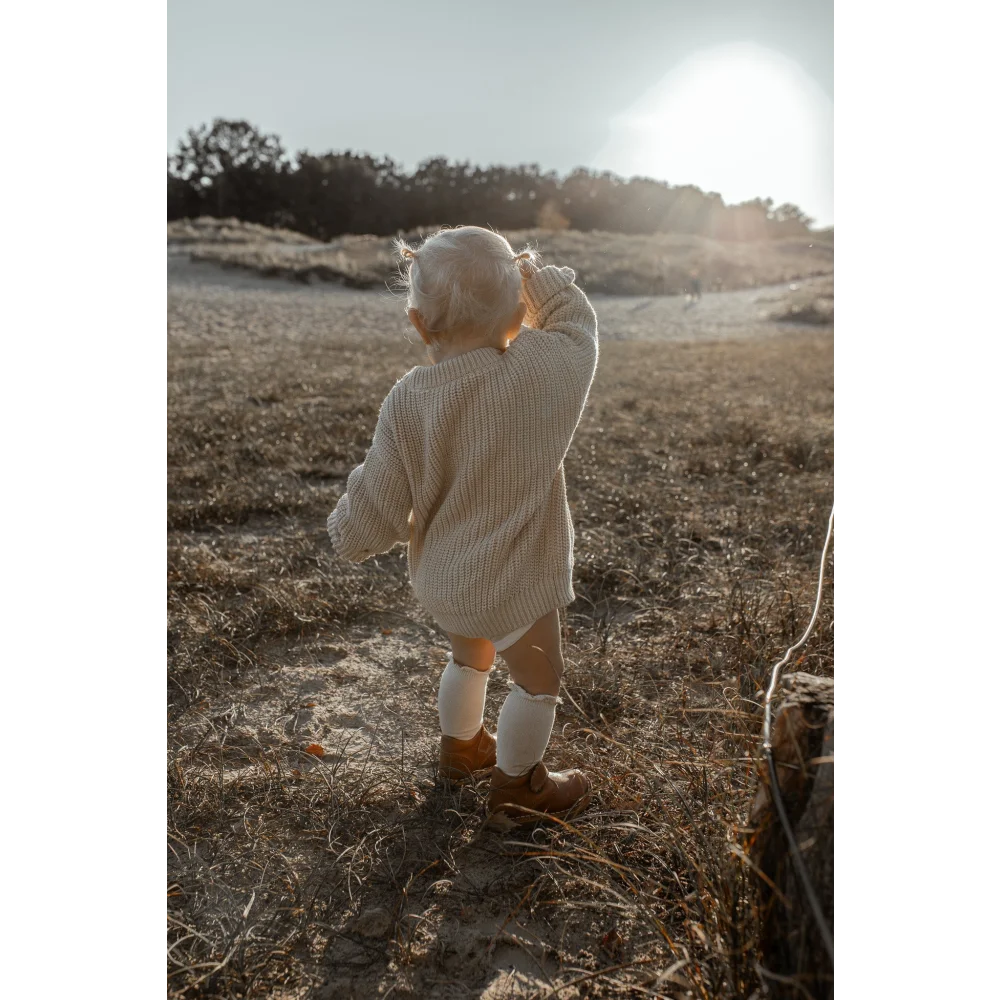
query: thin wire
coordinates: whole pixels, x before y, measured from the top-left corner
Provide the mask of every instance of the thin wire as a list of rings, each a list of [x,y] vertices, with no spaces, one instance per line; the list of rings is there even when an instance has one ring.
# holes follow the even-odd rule
[[[771,703],[778,684],[781,669],[788,664],[792,656],[807,640],[811,634],[817,621],[822,597],[826,558],[833,531],[834,519],[834,510],[831,509],[827,533],[822,552],[819,570],[819,576],[816,600],[811,620],[801,638],[787,650],[783,658],[774,665],[768,690],[766,694],[763,733],[763,748],[767,750],[771,749],[770,717]]]
[[[795,868],[806,895],[825,948],[832,962],[834,958],[833,937],[822,911],[812,882],[807,872],[785,809],[780,790],[771,744],[771,702],[776,689],[781,669],[788,664],[793,653],[805,643],[811,634],[817,621],[822,598],[825,564],[834,526],[834,510],[831,509],[827,533],[821,556],[816,600],[811,620],[799,641],[789,648],[783,658],[773,666],[770,685],[765,698],[763,734],[763,751],[766,757],[771,785],[771,796],[774,803],[789,846]]]

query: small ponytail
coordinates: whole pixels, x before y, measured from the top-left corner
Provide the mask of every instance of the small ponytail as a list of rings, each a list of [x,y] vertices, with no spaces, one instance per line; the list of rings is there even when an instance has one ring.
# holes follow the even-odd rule
[[[409,261],[416,260],[418,255],[416,251],[408,245],[405,241],[400,238],[393,239],[393,248],[404,260]]]

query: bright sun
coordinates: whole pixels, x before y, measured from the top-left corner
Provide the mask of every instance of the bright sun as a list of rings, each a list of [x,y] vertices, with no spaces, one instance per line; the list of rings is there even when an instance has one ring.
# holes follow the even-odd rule
[[[707,49],[692,55],[659,81],[631,107],[611,120],[609,139],[591,164],[627,177],[638,175],[662,179],[674,185],[693,184],[705,190],[718,192],[728,204],[763,196],[797,204],[822,227],[833,223],[832,162],[832,100],[800,66],[784,56],[749,42]]]

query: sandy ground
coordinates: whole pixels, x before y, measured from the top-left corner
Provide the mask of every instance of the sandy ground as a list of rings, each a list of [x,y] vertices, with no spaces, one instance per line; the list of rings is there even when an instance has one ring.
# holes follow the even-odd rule
[[[359,333],[392,338],[417,338],[406,323],[404,301],[398,293],[352,290],[331,284],[301,286],[281,278],[264,278],[236,269],[225,269],[206,262],[193,262],[182,251],[167,255],[171,302],[201,312],[218,307],[229,308],[240,302],[240,308],[287,309],[306,322],[323,322],[339,328],[347,321],[354,323]],[[786,285],[718,293],[706,293],[699,302],[689,302],[682,296],[590,296],[599,317],[601,338],[681,341],[760,338],[774,336],[809,327],[771,321],[767,317],[792,296],[829,283],[829,278],[813,278]],[[416,365],[424,361],[415,343]],[[290,326],[287,335],[295,336]]]
[[[214,703],[209,714],[187,713],[177,741],[193,744],[211,732],[226,746],[282,747],[289,764],[305,775],[318,771],[331,781],[370,784],[369,801],[386,800],[382,836],[412,843],[440,875],[412,899],[387,875],[379,891],[369,878],[364,895],[317,954],[311,955],[315,979],[271,996],[333,998],[399,996],[509,998],[546,994],[553,984],[574,978],[565,958],[574,937],[574,922],[590,919],[586,912],[568,911],[559,916],[527,918],[496,903],[517,876],[516,850],[500,836],[487,834],[479,825],[484,786],[459,791],[434,789],[433,768],[437,745],[436,686],[449,651],[444,637],[428,617],[418,621],[387,608],[379,620],[364,622],[339,636],[310,638],[272,651],[280,666],[227,707]],[[374,340],[395,342],[419,364],[424,357],[405,321],[402,300],[390,294],[321,286],[303,286],[191,261],[182,253],[168,256],[169,336],[189,342],[209,337],[261,343],[331,330],[351,352]],[[683,340],[776,337],[796,328],[767,321],[762,315],[789,290],[783,287],[707,295],[694,306],[679,298],[594,297],[602,338]],[[672,964],[666,955],[661,966],[651,965],[645,988],[657,996],[691,996],[681,971],[657,980]],[[276,527],[273,520],[232,528],[242,545],[267,546],[275,533],[302,534],[298,526]],[[398,819],[400,796],[426,796],[424,823]],[[493,721],[507,690],[502,665],[490,682],[486,719]],[[342,863],[366,864],[361,844],[330,844]],[[628,818],[628,801],[600,801],[595,807]],[[221,782],[241,781],[241,760],[236,753]],[[558,720],[549,763],[563,764]],[[322,759],[302,752],[312,742],[325,748]],[[562,1000],[581,994],[571,985],[558,993]],[[567,702],[560,718],[573,716],[577,709]]]

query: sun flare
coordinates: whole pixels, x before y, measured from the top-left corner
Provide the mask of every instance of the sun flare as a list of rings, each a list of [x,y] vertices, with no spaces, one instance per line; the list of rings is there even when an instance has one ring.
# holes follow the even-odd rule
[[[646,176],[717,192],[730,204],[763,196],[796,204],[824,226],[833,223],[832,168],[832,100],[796,62],[750,42],[712,48],[692,55],[654,85],[632,106],[611,120],[608,140],[591,165],[626,176]]]

